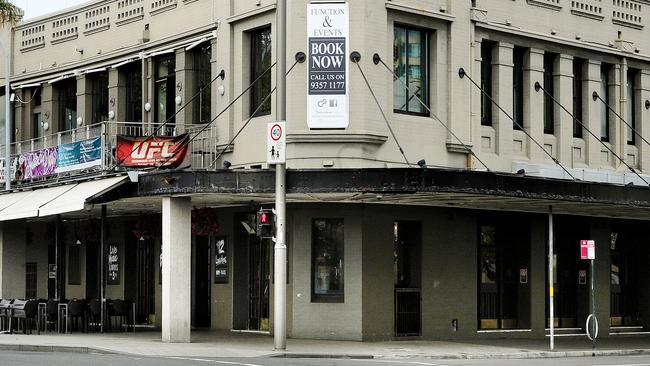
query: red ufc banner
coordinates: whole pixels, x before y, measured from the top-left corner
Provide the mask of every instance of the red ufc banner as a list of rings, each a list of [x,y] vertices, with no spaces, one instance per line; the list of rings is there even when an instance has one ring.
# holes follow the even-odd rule
[[[177,136],[134,137],[130,137],[118,135],[117,140],[116,158],[120,165],[126,167],[157,167],[162,166],[168,168],[175,168],[180,166],[185,159],[188,153],[188,143],[190,139],[189,134],[187,133]]]

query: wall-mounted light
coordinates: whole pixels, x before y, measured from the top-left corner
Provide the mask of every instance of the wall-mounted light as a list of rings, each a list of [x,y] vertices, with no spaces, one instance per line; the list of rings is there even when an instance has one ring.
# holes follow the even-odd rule
[[[219,95],[224,96],[225,94],[225,87],[223,85],[219,85],[217,88],[217,90],[219,94]]]
[[[83,119],[80,115],[78,118],[77,116],[76,122],[78,127],[82,126],[83,124]]]
[[[150,112],[151,111],[151,107],[152,107],[150,102],[146,102],[148,103],[145,103],[144,108],[146,112]]]
[[[179,106],[182,104],[182,97],[179,95],[178,94],[175,98],[175,103],[178,107]]]
[[[43,123],[41,124],[44,131],[48,131],[49,129],[49,123],[47,121],[43,121],[45,122],[41,122]]]
[[[226,160],[223,162],[223,166],[225,169],[229,169],[231,166],[232,165],[231,162],[230,162]]]
[[[111,109],[108,113],[108,115],[109,119],[113,120],[115,117],[115,112],[112,110]]]

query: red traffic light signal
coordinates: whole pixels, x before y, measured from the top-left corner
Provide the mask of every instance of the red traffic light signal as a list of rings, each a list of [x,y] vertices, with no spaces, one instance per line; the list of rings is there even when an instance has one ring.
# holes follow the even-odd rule
[[[269,224],[269,215],[265,212],[261,212],[260,217],[260,224]]]
[[[261,209],[257,214],[257,222],[256,229],[257,235],[263,238],[268,238],[273,237],[274,229],[274,215],[272,209]]]

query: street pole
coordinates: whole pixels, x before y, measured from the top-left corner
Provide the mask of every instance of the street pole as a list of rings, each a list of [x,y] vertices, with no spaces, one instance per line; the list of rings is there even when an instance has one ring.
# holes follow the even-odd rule
[[[11,123],[10,94],[11,96],[10,81],[10,74],[11,70],[10,59],[10,53],[1,40],[0,43],[0,48],[2,51],[4,57],[5,67],[5,159],[5,182],[6,190],[11,190],[11,134],[13,129]]]
[[[593,334],[592,339],[592,351],[595,350],[596,345],[597,331],[597,326],[598,328],[596,314],[595,291],[595,270],[594,259],[591,259],[591,294],[592,300],[591,298],[592,306],[592,325],[593,323],[592,330]],[[586,331],[589,332],[589,329]]]
[[[276,239],[274,249],[274,349],[279,350],[286,350],[286,280],[287,276],[286,269],[287,249],[285,241],[286,235],[286,189],[285,182],[286,176],[285,163],[276,164],[276,187],[275,198],[276,220]],[[277,56],[276,75],[276,113],[277,121],[286,121],[286,0],[277,0],[276,9],[276,52]]]
[[[550,336],[550,350],[553,351],[554,349],[554,255],[553,246],[554,236],[552,207],[549,207],[548,222],[548,270],[549,276],[548,280],[549,286],[549,314]]]

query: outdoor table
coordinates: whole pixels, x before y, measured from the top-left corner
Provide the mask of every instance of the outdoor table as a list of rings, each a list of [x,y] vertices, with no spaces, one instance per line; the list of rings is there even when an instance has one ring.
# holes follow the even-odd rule
[[[59,303],[58,306],[58,332],[61,333],[62,324],[62,320],[65,319],[65,333],[68,333],[68,304],[64,303]]]

